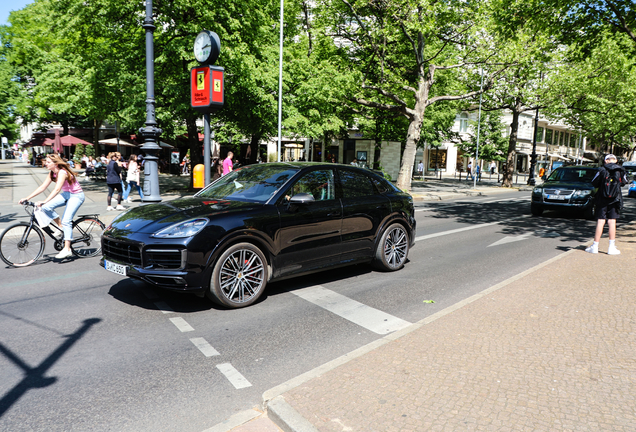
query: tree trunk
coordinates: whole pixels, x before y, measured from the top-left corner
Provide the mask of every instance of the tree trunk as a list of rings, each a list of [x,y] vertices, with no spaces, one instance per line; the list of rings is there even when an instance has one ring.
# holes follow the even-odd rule
[[[94,123],[93,140],[93,144],[96,145],[98,144],[99,138],[99,131],[102,124],[102,121],[97,119],[94,119]]]
[[[259,155],[259,144],[261,136],[260,134],[256,135],[256,134],[251,136],[250,144],[247,146],[245,155],[244,160],[247,165],[251,164],[255,164]]]
[[[194,167],[198,164],[202,164],[203,162],[202,147],[199,141],[198,136],[198,130],[196,124],[196,117],[186,117],[186,123],[188,139],[188,146],[190,150],[191,169],[190,172],[189,189],[192,190],[193,188],[193,177]]]
[[[507,158],[506,163],[506,168],[504,172],[502,184],[503,187],[513,187],[513,174],[515,167],[514,165],[515,161],[517,138],[521,101],[517,98],[515,105],[512,110],[513,119],[512,119]]]
[[[411,186],[412,174],[418,142],[420,140],[422,124],[428,98],[430,88],[432,84],[432,79],[427,80],[421,77],[419,87],[415,97],[415,105],[411,116],[406,139],[406,144],[403,153],[401,166],[397,181],[397,187],[403,190],[410,190]]]

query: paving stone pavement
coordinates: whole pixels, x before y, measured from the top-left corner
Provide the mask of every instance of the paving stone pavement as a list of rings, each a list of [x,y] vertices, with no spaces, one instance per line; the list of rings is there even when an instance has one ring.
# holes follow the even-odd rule
[[[476,300],[406,335],[282,394],[287,403],[321,432],[362,431],[447,431],[470,430],[505,431],[636,431],[636,310],[634,306],[636,287],[632,277],[636,252],[636,226],[628,226],[619,231],[617,244],[623,254],[616,256],[587,254],[581,249],[573,250],[501,288],[488,292]],[[601,251],[607,251],[607,239],[601,241]]]

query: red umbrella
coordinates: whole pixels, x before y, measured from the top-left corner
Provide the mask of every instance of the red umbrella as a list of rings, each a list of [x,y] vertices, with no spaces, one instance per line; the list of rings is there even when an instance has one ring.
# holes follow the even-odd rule
[[[60,135],[60,129],[55,128],[55,133],[53,147],[53,151],[57,152],[58,153],[62,153],[63,149],[61,140]]]
[[[68,135],[61,137],[61,141],[62,145],[68,147],[79,144],[88,145],[93,145],[92,143],[71,135]]]

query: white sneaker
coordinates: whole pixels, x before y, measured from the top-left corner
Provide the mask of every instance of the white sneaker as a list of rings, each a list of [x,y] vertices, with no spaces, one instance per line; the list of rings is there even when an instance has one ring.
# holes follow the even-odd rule
[[[63,249],[54,257],[57,259],[62,259],[67,258],[72,256],[72,252],[71,250]]]
[[[598,254],[598,245],[592,245],[585,249],[585,251],[589,253]]]
[[[125,201],[128,203],[133,203],[132,199],[130,198],[129,198]]]
[[[124,209],[126,208],[121,205],[116,205],[118,206],[114,209],[119,210],[126,210]]]
[[[612,245],[610,245],[607,252],[608,255],[618,255],[620,254],[620,250],[617,249],[616,246]]]
[[[115,210],[112,206],[108,206],[107,209],[107,211],[111,211]]]

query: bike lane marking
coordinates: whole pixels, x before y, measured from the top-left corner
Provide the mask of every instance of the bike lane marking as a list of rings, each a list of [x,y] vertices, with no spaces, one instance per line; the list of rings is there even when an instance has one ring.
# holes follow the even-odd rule
[[[240,389],[250,387],[253,385],[241,374],[229,363],[223,363],[216,366],[219,371],[225,376],[236,389]]]
[[[217,356],[221,354],[209,344],[205,339],[201,337],[191,338],[190,341],[207,357]]]
[[[170,318],[169,320],[182,332],[187,332],[194,331],[194,328],[189,325],[183,318],[179,317],[174,317],[176,318]]]
[[[485,223],[473,225],[466,227],[435,233],[416,237],[415,242],[419,241],[442,236],[447,235],[458,233],[462,232],[486,227],[509,222],[519,219],[531,217],[528,215],[524,215],[517,217],[508,219],[494,222]]]
[[[412,324],[380,310],[376,309],[320,286],[316,286],[301,289],[293,290],[293,294],[306,300],[347,320],[378,334],[387,334],[402,329]]]

